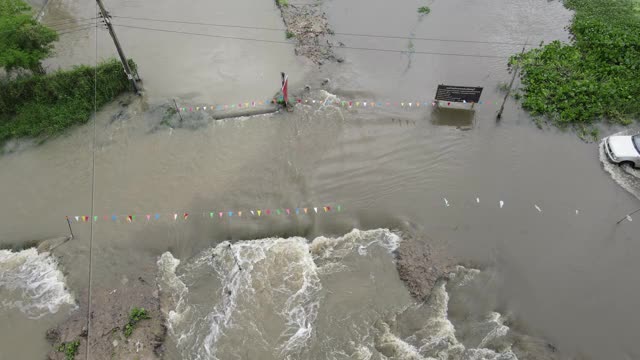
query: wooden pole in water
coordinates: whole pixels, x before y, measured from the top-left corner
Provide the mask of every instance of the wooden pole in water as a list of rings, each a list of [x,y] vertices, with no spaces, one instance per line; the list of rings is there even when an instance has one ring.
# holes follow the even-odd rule
[[[74,237],[74,233],[73,235],[71,224],[69,219],[67,215],[66,217],[65,217],[68,224],[69,230],[70,230],[71,238],[72,240]]]
[[[180,118],[181,122],[183,122],[183,119],[180,113],[180,111],[175,100],[176,99],[172,99],[174,103],[175,108]]]
[[[619,224],[626,219],[630,219],[631,215],[636,214],[634,213],[640,212],[640,209],[638,209],[626,215],[615,224],[617,225]]]
[[[513,76],[510,83],[504,98],[500,109],[497,115],[496,119],[500,121],[504,108],[504,106],[507,100],[509,95],[515,79],[519,69],[519,63],[516,63]],[[526,45],[526,41],[524,45],[522,50],[521,55],[524,53]]]

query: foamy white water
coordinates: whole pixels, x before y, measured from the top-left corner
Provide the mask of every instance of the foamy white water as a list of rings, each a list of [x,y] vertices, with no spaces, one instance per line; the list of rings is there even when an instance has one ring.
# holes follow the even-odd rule
[[[19,310],[29,318],[36,319],[46,315],[58,312],[62,306],[74,304],[74,298],[66,288],[64,276],[58,268],[56,260],[47,253],[38,253],[36,249],[31,249],[15,252],[8,250],[0,250],[0,290],[2,294],[0,302],[0,311],[12,311]]]
[[[394,252],[403,239],[385,228],[367,231],[354,230],[341,237],[319,237],[311,241],[301,238],[272,238],[232,243],[224,242],[203,251],[197,257],[181,262],[168,253],[163,254],[158,261],[161,289],[172,305],[167,310],[169,332],[181,359],[225,359],[230,358],[253,359],[341,359],[386,360],[458,359],[513,360],[518,359],[511,348],[514,334],[505,323],[504,316],[494,311],[465,309],[458,316],[469,320],[455,326],[449,314],[450,297],[465,298],[467,289],[472,289],[487,280],[479,270],[458,267],[446,280],[438,281],[428,302],[415,304],[397,275],[394,260]]]

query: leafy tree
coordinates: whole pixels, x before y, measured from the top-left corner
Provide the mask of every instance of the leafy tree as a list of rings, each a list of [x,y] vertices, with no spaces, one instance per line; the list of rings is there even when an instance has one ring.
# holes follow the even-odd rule
[[[37,74],[43,74],[44,70],[40,62],[51,54],[53,47],[53,42],[58,39],[57,33],[53,30],[41,24],[33,18],[30,6],[26,4],[23,0],[0,0],[0,67],[2,67],[8,72],[17,69],[25,69]]]

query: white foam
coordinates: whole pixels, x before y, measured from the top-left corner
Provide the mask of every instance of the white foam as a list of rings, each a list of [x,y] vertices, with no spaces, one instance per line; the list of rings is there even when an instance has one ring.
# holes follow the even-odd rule
[[[0,304],[0,310],[7,310],[17,309],[33,320],[49,314],[58,312],[62,306],[74,304],[74,298],[66,289],[64,276],[58,268],[56,260],[47,253],[39,253],[34,248],[16,252],[5,250],[0,250],[0,289],[3,293],[3,298]]]

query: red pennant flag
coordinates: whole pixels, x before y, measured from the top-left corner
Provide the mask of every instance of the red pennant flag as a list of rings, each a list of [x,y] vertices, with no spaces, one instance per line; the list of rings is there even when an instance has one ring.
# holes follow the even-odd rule
[[[188,220],[187,219],[189,215],[188,213],[184,213],[183,218],[184,216],[184,220]]]
[[[327,211],[331,211],[331,207],[329,206],[326,207]]]
[[[267,215],[270,215],[271,212],[270,209],[267,209],[266,212]]]
[[[132,216],[130,215],[129,216],[128,214],[127,219],[130,224],[133,220]]]

